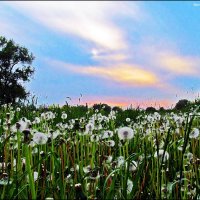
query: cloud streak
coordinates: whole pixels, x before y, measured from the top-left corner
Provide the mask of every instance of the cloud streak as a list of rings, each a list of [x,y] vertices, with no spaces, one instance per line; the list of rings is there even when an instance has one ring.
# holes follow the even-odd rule
[[[152,45],[152,44],[147,43],[145,44],[141,44],[139,52],[140,51],[146,58],[146,62],[150,62],[149,63],[152,67],[151,66],[152,71],[155,71],[163,73],[164,72],[166,76],[173,78],[173,76],[199,76],[198,70],[199,72],[200,68],[200,61],[199,57],[191,55],[187,55],[181,54],[180,50],[178,50],[165,44],[165,46],[156,45]]]
[[[59,67],[63,69],[69,70],[76,73],[94,77],[102,78],[110,82],[120,83],[121,84],[126,86],[137,87],[156,87],[160,84],[161,87],[163,85],[159,83],[161,82],[160,81],[157,76],[153,73],[149,71],[141,69],[141,66],[133,65],[129,65],[125,63],[120,64],[116,65],[104,66],[83,66],[75,65],[59,61],[48,60],[48,64],[53,65]]]
[[[145,70],[139,69],[141,68],[134,66],[125,65],[121,66],[116,66],[104,67],[88,66],[83,68],[81,67],[74,67],[73,70],[74,72],[88,75],[102,78],[106,79],[110,81],[114,81],[129,86],[152,86],[157,84],[158,80],[156,76],[152,73]]]
[[[134,6],[131,10],[126,3],[118,2],[113,3],[111,2],[56,2],[49,1],[51,2],[8,2],[9,5],[30,17],[37,22],[41,23],[46,26],[55,31],[66,34],[70,34],[74,36],[77,36],[92,43],[95,46],[101,49],[112,50],[119,50],[127,48],[128,43],[125,38],[124,32],[117,26],[113,23],[112,18],[116,15],[124,15],[128,13],[132,18],[137,18],[136,12],[138,13],[137,8],[134,14]],[[127,13],[125,12],[127,9]]]
[[[196,76],[198,74],[200,63],[200,59],[193,57],[184,56],[173,53],[168,53],[162,52],[164,53],[159,53],[157,58],[156,61],[157,62],[159,66],[163,67],[163,69],[177,75],[192,75]]]

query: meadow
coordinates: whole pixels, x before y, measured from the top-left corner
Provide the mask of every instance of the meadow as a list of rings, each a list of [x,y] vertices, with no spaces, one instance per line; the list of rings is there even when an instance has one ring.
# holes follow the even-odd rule
[[[0,106],[0,191],[1,199],[200,199],[200,137],[199,133],[200,123],[200,108],[195,104],[186,111],[177,111],[149,112],[139,109],[131,109],[107,112],[103,109],[95,109],[84,106],[53,106],[36,108],[29,106],[16,107],[8,106]]]

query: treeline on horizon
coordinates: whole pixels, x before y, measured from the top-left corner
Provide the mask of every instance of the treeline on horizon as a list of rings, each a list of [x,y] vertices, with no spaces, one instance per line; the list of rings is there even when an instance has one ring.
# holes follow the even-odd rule
[[[69,120],[72,119],[77,119],[82,117],[89,116],[88,117],[96,112],[100,112],[104,115],[109,115],[110,111],[115,111],[116,113],[116,123],[120,125],[120,124],[127,125],[127,123],[126,119],[129,118],[135,121],[139,115],[143,114],[146,115],[156,112],[158,112],[161,114],[170,113],[175,112],[173,113],[178,113],[182,112],[183,113],[187,113],[191,112],[194,108],[200,104],[200,99],[197,99],[193,102],[190,101],[186,99],[179,100],[173,108],[170,108],[166,109],[163,107],[159,107],[161,108],[157,109],[151,106],[146,108],[147,109],[142,109],[139,107],[135,108],[133,107],[129,107],[125,109],[120,108],[122,107],[116,106],[112,107],[107,104],[103,103],[95,104],[94,105],[90,107],[86,104],[87,105],[78,105],[74,106],[70,105],[66,102],[66,104],[62,106],[56,105],[39,105],[39,107],[36,103],[36,97],[35,100],[30,101],[30,100],[25,103],[21,101],[18,102],[14,104],[10,104],[6,105],[0,107],[0,110],[4,110],[11,109],[7,107],[11,107],[16,110],[19,106],[21,111],[20,111],[23,115],[27,117],[31,117],[31,113],[34,112],[38,112],[38,113],[51,111],[55,112],[59,116],[61,116],[64,111],[67,115]]]

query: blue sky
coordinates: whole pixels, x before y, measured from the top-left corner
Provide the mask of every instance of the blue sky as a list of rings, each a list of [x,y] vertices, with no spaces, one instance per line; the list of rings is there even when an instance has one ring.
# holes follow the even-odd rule
[[[0,2],[0,34],[26,47],[34,54],[36,58],[33,64],[36,70],[33,80],[26,87],[38,97],[39,104],[64,104],[67,96],[71,96],[70,104],[78,104],[80,95],[82,93],[81,104],[106,103],[126,107],[130,105],[144,107],[149,105],[171,107],[178,99],[185,98],[193,100],[197,97],[200,90],[200,76],[199,72],[200,66],[200,25],[200,2],[170,2],[116,1],[89,2],[85,1],[78,2],[60,1],[39,1],[31,2],[19,1]]]

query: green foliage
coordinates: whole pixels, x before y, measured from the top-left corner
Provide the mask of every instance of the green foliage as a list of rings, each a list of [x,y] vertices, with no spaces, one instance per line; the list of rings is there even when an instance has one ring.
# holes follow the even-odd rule
[[[25,89],[23,85],[24,82],[30,81],[30,77],[34,74],[34,70],[31,66],[33,59],[34,61],[34,57],[31,52],[30,54],[27,48],[20,46],[17,44],[12,40],[8,40],[4,37],[1,36],[0,39],[0,105],[5,104],[11,103],[15,103],[17,99],[25,99],[27,98],[29,94]]]
[[[118,107],[119,106],[115,106],[111,109],[114,111],[121,112],[123,111],[122,108]]]
[[[189,104],[189,101],[186,99],[181,99],[183,100],[179,100],[176,104],[174,109],[179,110],[181,110],[186,109]]]
[[[146,113],[147,112],[151,113],[152,111],[152,113],[157,111],[156,110],[154,107],[147,107],[146,109]]]
[[[110,106],[106,104],[100,104],[102,103],[98,104],[94,104],[93,107],[94,110],[102,110],[107,113],[109,113],[111,111],[111,107]]]
[[[0,182],[0,187],[1,199],[44,199],[50,197],[57,199],[161,199],[197,199],[200,191],[199,182],[200,178],[199,169],[199,160],[200,156],[199,147],[199,137],[191,137],[191,133],[194,128],[199,128],[200,120],[198,115],[199,109],[194,102],[192,109],[185,113],[178,112],[177,116],[166,110],[159,113],[149,113],[140,109],[134,109],[118,110],[118,112],[105,113],[103,109],[97,111],[86,106],[71,106],[67,105],[60,107],[55,105],[35,108],[31,104],[18,108],[10,106],[0,106],[0,156],[0,171],[1,175]],[[129,140],[119,140],[117,129],[124,126],[128,126],[134,130],[134,137]],[[13,127],[17,122],[26,117],[32,125],[29,130],[13,132]],[[38,130],[48,137],[48,140],[42,144],[34,143],[34,136]],[[108,138],[99,138],[105,130],[109,130],[114,133]],[[86,134],[86,125],[94,123],[95,129],[90,133]],[[115,146],[107,146],[110,140],[115,142]],[[99,137],[98,141],[90,140],[93,136]],[[76,128],[77,125],[83,124],[83,130]],[[120,165],[119,158],[124,157],[124,161]],[[61,118],[63,113],[67,113],[67,118]],[[179,123],[178,119],[183,119],[185,123]],[[40,121],[36,123],[34,119],[39,117]],[[162,156],[159,156],[159,150],[163,150]],[[135,169],[129,167],[134,163]],[[25,138],[29,138],[29,142],[25,142]],[[90,166],[88,171],[83,170]],[[25,135],[30,131],[30,136]],[[165,154],[169,156],[165,160]],[[108,157],[113,157],[109,161]],[[103,123],[102,119],[106,119]]]
[[[116,118],[116,125],[118,126],[123,125],[127,125],[130,123],[126,122],[127,117],[128,118],[130,118],[132,122],[133,121],[136,121],[137,116],[142,113],[142,111],[135,109],[126,109],[126,110],[118,112],[117,111]]]

